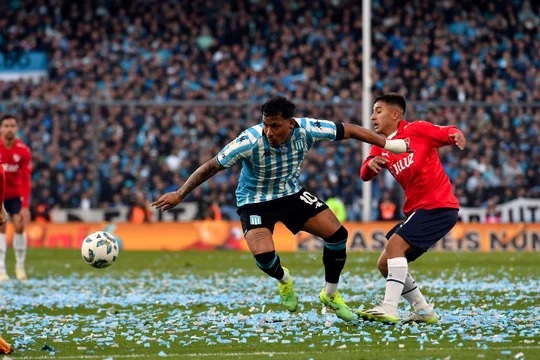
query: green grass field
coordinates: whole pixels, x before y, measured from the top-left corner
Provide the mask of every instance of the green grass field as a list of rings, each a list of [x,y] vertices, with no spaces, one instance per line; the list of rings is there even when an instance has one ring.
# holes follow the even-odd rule
[[[84,263],[78,251],[30,249],[27,261],[27,271],[31,279],[23,283],[13,280],[1,284],[0,332],[15,348],[12,359],[191,359],[378,359],[540,359],[540,270],[538,253],[430,253],[411,265],[410,271],[442,318],[439,325],[388,325],[361,321],[346,323],[325,312],[317,301],[323,282],[323,270],[320,253],[281,253],[282,262],[291,270],[300,300],[299,312],[292,314],[283,311],[279,303],[275,281],[257,269],[250,254],[234,252],[121,252],[117,262],[108,269],[93,269]],[[350,253],[340,286],[341,292],[352,308],[368,307],[383,297],[384,279],[375,271],[376,253]],[[13,252],[8,252],[8,273],[13,274]],[[401,316],[410,311],[408,304],[401,302]]]

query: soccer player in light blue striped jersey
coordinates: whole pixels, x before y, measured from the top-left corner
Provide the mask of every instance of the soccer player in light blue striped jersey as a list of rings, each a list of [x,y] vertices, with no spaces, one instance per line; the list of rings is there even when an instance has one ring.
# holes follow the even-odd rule
[[[271,98],[261,106],[262,122],[244,131],[213,158],[200,166],[177,191],[166,193],[151,204],[164,212],[176,206],[195,188],[220,171],[240,162],[242,167],[236,193],[237,205],[246,241],[258,267],[264,272],[277,280],[281,301],[288,311],[297,311],[298,300],[289,270],[281,266],[280,259],[274,249],[273,232],[276,221],[280,221],[294,234],[304,231],[324,239],[323,261],[325,272],[325,284],[319,295],[320,302],[344,321],[352,321],[356,316],[342,298],[337,289],[339,278],[345,264],[348,232],[325,203],[302,187],[298,181],[301,163],[312,146],[319,141],[354,139],[376,145],[395,153],[409,152],[406,140],[390,140],[360,126],[310,118],[294,118],[295,105],[285,97],[277,96]]]

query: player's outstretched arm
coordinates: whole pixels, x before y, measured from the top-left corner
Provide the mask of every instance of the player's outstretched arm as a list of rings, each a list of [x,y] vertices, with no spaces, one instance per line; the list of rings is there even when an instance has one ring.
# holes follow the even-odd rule
[[[163,195],[151,204],[151,206],[164,211],[168,210],[174,207],[179,203],[194,189],[200,185],[220,171],[225,168],[217,162],[216,158],[213,158],[206,162],[193,172],[183,185],[176,191],[170,192]]]
[[[390,140],[383,137],[372,131],[360,126],[353,124],[344,124],[344,139],[348,139],[351,138],[378,146],[396,154],[403,153],[411,151],[406,141],[402,139]]]

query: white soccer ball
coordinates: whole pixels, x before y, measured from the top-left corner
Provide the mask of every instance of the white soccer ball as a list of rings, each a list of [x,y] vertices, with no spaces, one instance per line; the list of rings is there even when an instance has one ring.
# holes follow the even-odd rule
[[[82,256],[85,262],[91,266],[97,268],[106,268],[113,264],[117,259],[119,251],[119,246],[114,236],[107,232],[103,231],[97,231],[87,236],[82,242],[81,251]]]

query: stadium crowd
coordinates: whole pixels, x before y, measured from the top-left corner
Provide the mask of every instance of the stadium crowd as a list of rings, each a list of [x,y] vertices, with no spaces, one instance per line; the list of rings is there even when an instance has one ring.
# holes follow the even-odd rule
[[[103,0],[85,1],[47,0],[31,1],[17,0],[0,4],[0,47],[4,53],[41,50],[49,55],[48,77],[38,81],[0,81],[0,100],[17,103],[2,105],[2,112],[12,112],[21,118],[21,137],[33,149],[33,204],[51,207],[112,207],[130,204],[135,193],[141,190],[150,200],[182,183],[197,166],[215,154],[240,131],[260,121],[259,105],[273,93],[300,100],[297,115],[361,124],[362,76],[362,31],[361,2],[326,0],[269,1],[261,0],[225,2],[196,0],[162,1],[137,1]],[[467,135],[470,146],[463,152],[445,147],[440,154],[463,206],[487,206],[519,197],[540,198],[540,3],[527,0],[480,0],[472,2],[415,0],[406,2],[392,1],[373,1],[373,93],[399,91],[412,104],[406,115],[407,119],[425,119],[441,125],[455,124]],[[310,153],[304,164],[303,183],[321,198],[338,197],[346,204],[350,220],[361,219],[361,183],[358,172],[363,158],[358,143],[344,142],[323,144]],[[234,216],[234,193],[239,167],[222,172],[194,192],[188,200],[209,203],[217,201],[229,216]],[[400,200],[398,185],[389,175],[374,182],[374,217],[378,217],[378,202],[383,199]],[[204,105],[169,106],[166,102],[180,100],[209,101]]]

